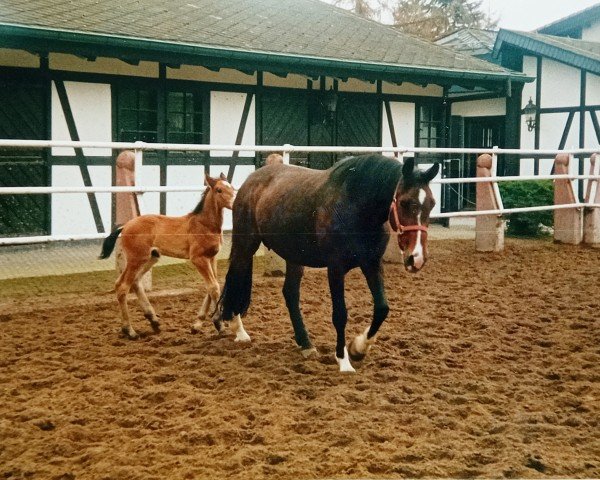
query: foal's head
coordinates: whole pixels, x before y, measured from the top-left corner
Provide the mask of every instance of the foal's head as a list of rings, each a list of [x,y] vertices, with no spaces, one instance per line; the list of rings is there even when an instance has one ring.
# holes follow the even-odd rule
[[[439,170],[439,164],[435,164],[424,173],[415,168],[414,159],[408,158],[403,165],[402,178],[397,188],[390,212],[390,223],[393,229],[398,235],[398,243],[404,257],[405,268],[410,272],[415,273],[423,267],[428,257],[427,244],[427,231],[430,213],[436,203],[428,184],[437,174]]]
[[[227,181],[227,177],[221,172],[219,178],[215,178],[205,175],[205,183],[211,190],[211,192],[215,197],[217,205],[221,208],[225,208],[232,209],[236,195],[236,191],[231,184]]]

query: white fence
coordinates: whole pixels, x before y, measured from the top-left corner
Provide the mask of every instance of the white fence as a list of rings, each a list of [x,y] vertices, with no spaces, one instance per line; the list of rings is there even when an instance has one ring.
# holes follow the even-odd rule
[[[289,161],[289,156],[292,152],[315,153],[371,153],[394,154],[400,161],[404,156],[422,153],[447,154],[479,154],[488,153],[492,156],[494,173],[497,156],[501,154],[516,155],[520,157],[532,157],[551,156],[562,154],[590,157],[597,151],[589,149],[551,150],[502,149],[448,148],[388,147],[303,146],[283,145],[268,146],[240,145],[153,144],[141,142],[130,143],[126,142],[58,141],[32,140],[0,140],[0,148],[55,148],[60,147],[110,149],[117,150],[129,149],[135,152],[136,166],[143,165],[143,151],[168,151],[205,152],[234,151],[282,152],[285,161]],[[502,203],[496,182],[513,181],[550,180],[592,180],[596,190],[600,177],[596,170],[595,174],[581,175],[500,176],[465,178],[444,178],[431,181],[435,184],[451,184],[484,182],[493,184],[499,207],[491,210],[448,212],[434,214],[432,218],[470,217],[486,215],[501,215],[513,213],[547,210],[594,208],[600,207],[600,203],[593,203],[594,195],[590,196],[590,202],[577,202],[568,204],[506,209],[502,207]],[[0,187],[0,195],[74,193],[123,193],[130,192],[141,194],[148,192],[197,192],[205,187],[193,186],[75,187]],[[103,238],[107,234],[80,234],[78,235],[57,235],[26,237],[12,237],[0,238],[0,245],[38,243],[56,241],[94,239]]]

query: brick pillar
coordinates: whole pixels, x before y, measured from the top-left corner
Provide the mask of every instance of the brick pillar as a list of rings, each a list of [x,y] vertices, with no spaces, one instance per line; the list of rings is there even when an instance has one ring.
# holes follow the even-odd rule
[[[136,193],[127,192],[127,193],[115,193],[116,211],[115,224],[119,226],[140,215],[140,211]],[[135,186],[135,156],[134,152],[127,150],[123,150],[118,156],[116,160],[116,186]],[[123,252],[121,248],[121,242],[119,237],[116,244],[116,268],[118,275],[122,272],[124,268],[126,260]],[[142,279],[142,284],[146,290],[151,290],[152,286],[152,270],[146,273]]]
[[[581,243],[583,234],[582,229],[582,212],[580,208],[554,210],[554,241],[569,244],[577,244]],[[570,180],[558,179],[554,181],[554,205],[573,204],[578,203]],[[564,154],[560,154],[556,156],[554,164],[554,171],[556,175],[564,175],[569,174],[569,169],[570,155]]]
[[[504,219],[499,215],[482,215],[476,217],[476,250],[482,252],[495,252],[502,251],[504,247]],[[476,184],[476,211],[496,210],[500,209],[499,199],[496,194],[495,187],[493,182],[480,182]],[[487,154],[482,154],[477,159],[477,177],[492,177],[492,172],[493,160],[491,155]]]
[[[600,249],[600,208],[588,208],[584,208],[583,231],[583,243],[587,244]],[[585,203],[600,204],[600,180],[589,179],[587,185]],[[600,174],[600,154],[593,154],[590,159],[590,175],[596,175]]]

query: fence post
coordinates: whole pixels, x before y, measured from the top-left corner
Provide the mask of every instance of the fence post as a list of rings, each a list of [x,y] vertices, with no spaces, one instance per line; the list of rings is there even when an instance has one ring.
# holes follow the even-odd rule
[[[569,244],[579,244],[582,240],[582,208],[570,208],[564,209],[554,210],[554,241]],[[565,179],[556,179],[554,182],[554,205],[573,204],[578,204],[577,198],[574,193],[573,186],[571,180]],[[554,173],[557,175],[565,175],[569,174],[569,166],[571,155],[563,154],[559,154],[555,157],[554,166]]]
[[[141,164],[141,150],[138,158],[138,151],[135,153],[129,150],[124,150],[117,156],[116,163],[116,186],[136,186],[135,175],[136,163]],[[135,193],[115,193],[116,215],[115,221],[116,225],[123,225],[128,221],[140,215],[140,211],[138,197]],[[119,237],[116,244],[116,268],[118,275],[122,272],[125,266],[126,260],[123,252],[121,248],[121,241]],[[152,275],[150,270],[142,279],[142,284],[146,290],[152,289]]]
[[[501,215],[482,215],[476,217],[476,250],[482,252],[498,252],[503,250],[504,246],[504,227],[505,223]],[[496,182],[480,182],[476,184],[476,211],[493,210],[501,210],[502,206],[498,188]],[[494,161],[491,155],[487,154],[482,154],[477,159],[477,177],[491,177]]]
[[[600,208],[596,207],[584,207],[583,234],[583,243],[596,247],[600,247]],[[586,190],[585,203],[600,204],[600,183],[598,179],[589,179]],[[594,153],[590,159],[590,175],[600,175],[600,163],[599,154]]]

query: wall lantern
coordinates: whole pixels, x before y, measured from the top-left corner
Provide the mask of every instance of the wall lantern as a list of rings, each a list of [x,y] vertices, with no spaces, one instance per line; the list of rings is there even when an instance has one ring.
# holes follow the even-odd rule
[[[536,127],[536,120],[537,106],[533,102],[531,96],[529,100],[522,112],[525,116],[525,122],[529,132],[533,131]]]
[[[333,122],[337,108],[338,101],[338,97],[337,93],[334,89],[330,89],[323,92],[322,96],[321,103],[325,111],[324,110],[323,124],[328,124]]]

